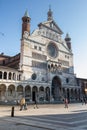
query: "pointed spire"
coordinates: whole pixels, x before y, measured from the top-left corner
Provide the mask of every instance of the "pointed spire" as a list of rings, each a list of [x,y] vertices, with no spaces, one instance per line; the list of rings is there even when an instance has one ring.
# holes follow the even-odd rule
[[[49,9],[51,12],[51,5],[49,5]]]
[[[67,41],[71,41],[71,39],[68,33],[67,32],[65,39]]]
[[[25,17],[29,17],[28,10],[26,10],[24,16]]]
[[[51,10],[51,6],[49,4],[49,10],[47,14],[48,15],[47,20],[50,21],[48,20],[53,20],[53,15],[52,17],[53,12]]]
[[[71,50],[71,39],[68,33],[67,32],[65,39],[67,45],[70,50]]]

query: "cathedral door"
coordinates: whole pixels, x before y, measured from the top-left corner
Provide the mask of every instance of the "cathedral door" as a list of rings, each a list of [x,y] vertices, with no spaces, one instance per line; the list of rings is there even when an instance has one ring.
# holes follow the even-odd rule
[[[32,93],[32,101],[35,101],[36,95],[34,90]]]
[[[61,100],[60,99],[62,95],[61,94],[61,81],[59,77],[57,76],[55,76],[52,81],[52,95],[55,101]]]
[[[37,99],[37,87],[35,85],[32,89],[32,101],[38,100]]]

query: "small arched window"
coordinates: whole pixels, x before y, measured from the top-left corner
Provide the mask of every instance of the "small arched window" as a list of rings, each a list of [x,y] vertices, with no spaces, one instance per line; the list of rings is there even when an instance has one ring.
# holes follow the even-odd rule
[[[66,78],[66,83],[69,83],[69,78]]]
[[[2,79],[2,72],[0,70],[0,79]]]

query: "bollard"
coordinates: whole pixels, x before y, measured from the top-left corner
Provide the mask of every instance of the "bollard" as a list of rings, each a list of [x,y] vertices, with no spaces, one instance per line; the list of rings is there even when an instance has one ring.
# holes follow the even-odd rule
[[[11,113],[11,117],[14,117],[14,106],[12,106]]]
[[[27,102],[24,107],[25,110],[27,110]]]

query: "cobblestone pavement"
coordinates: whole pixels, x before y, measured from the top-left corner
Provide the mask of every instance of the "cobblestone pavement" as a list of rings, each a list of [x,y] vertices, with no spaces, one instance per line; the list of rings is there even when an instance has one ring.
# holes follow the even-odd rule
[[[39,105],[39,107],[38,109],[34,109],[33,105],[29,105],[27,110],[20,111],[18,106],[15,106],[14,113],[14,117],[11,117],[11,114],[12,106],[0,106],[0,130],[87,130],[87,105],[83,105],[79,103],[77,104],[71,104],[70,103],[69,108],[64,108],[64,104],[52,105]]]

